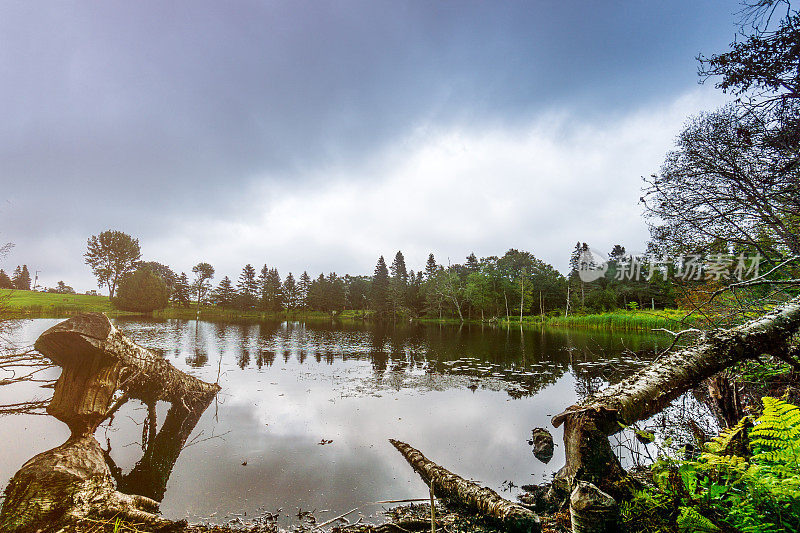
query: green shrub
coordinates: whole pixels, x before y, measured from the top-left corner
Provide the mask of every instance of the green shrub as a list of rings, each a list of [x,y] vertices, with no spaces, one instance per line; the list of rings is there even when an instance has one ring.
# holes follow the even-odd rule
[[[117,294],[112,300],[112,304],[116,309],[144,313],[150,313],[155,310],[166,308],[168,304],[168,289],[163,280],[147,268],[141,268],[123,278],[118,287]]]

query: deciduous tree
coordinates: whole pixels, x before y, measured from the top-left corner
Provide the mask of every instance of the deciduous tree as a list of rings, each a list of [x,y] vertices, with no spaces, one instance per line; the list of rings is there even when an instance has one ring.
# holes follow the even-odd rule
[[[90,237],[87,242],[87,251],[84,255],[86,264],[90,266],[100,286],[107,286],[110,297],[114,297],[117,285],[123,276],[135,269],[135,263],[142,257],[138,240],[125,233],[115,230],[106,230],[98,235]]]

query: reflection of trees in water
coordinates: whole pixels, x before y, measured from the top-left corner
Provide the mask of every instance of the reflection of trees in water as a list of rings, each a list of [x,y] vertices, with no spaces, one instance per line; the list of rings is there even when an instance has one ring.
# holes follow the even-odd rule
[[[254,363],[259,368],[272,365],[277,353],[287,363],[294,359],[301,365],[310,360],[332,364],[337,360],[366,360],[370,362],[376,380],[388,379],[387,374],[437,374],[471,377],[478,383],[486,379],[494,379],[513,385],[508,392],[515,397],[530,395],[555,382],[568,371],[574,375],[576,392],[583,398],[603,384],[617,381],[639,367],[648,358],[632,356],[633,351],[652,347],[657,338],[639,335],[554,329],[530,330],[481,326],[403,325],[302,324],[298,322],[216,323],[206,329],[211,335],[202,336],[203,329],[197,322],[185,322],[194,330],[187,363],[198,367],[208,363],[208,352],[218,351],[223,358],[232,357],[237,365],[243,369]],[[177,326],[171,326],[170,333],[177,334]]]

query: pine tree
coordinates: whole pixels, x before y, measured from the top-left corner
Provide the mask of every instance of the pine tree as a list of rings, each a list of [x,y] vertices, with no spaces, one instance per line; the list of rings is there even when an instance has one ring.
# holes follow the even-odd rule
[[[297,303],[301,308],[306,309],[308,308],[309,302],[308,298],[309,294],[309,290],[311,285],[311,280],[306,270],[300,277],[297,289]]]
[[[377,320],[384,320],[388,317],[390,309],[389,293],[390,291],[390,282],[388,270],[383,256],[380,256],[375,269],[371,285],[371,305]]]
[[[180,276],[177,277],[172,295],[172,299],[173,303],[178,303],[184,307],[188,307],[190,302],[190,287],[186,273],[182,272]]]
[[[225,276],[220,282],[217,288],[212,293],[212,301],[217,305],[225,309],[232,307],[237,299],[237,293],[233,286],[232,282],[228,276]]]
[[[283,283],[282,290],[285,305],[288,310],[292,310],[297,306],[298,298],[298,292],[295,280],[291,272],[289,272]]]
[[[256,277],[256,273],[251,264],[247,264],[243,269],[239,277],[237,286],[239,295],[239,305],[242,310],[251,309],[256,306],[259,286]]]
[[[19,266],[15,269],[14,276],[12,279],[15,288],[19,290],[31,290],[31,280],[27,265],[23,265],[21,270]]]
[[[402,251],[398,251],[390,268],[391,276],[389,297],[393,314],[398,314],[406,305],[406,298],[408,279],[408,275]]]
[[[277,312],[281,310],[283,306],[283,300],[281,278],[276,268],[269,269],[265,264],[261,271],[261,274],[258,279],[258,284],[260,289],[261,303],[262,309],[272,312]]]
[[[430,253],[426,263],[425,274],[425,279],[428,280],[432,279],[436,274],[438,270],[438,266],[433,254],[434,253]]]
[[[472,273],[478,271],[480,267],[479,262],[473,251],[468,257],[467,255],[465,266],[468,272]]]
[[[335,272],[330,272],[327,281],[327,285],[329,312],[336,315],[343,311],[346,305],[346,290],[344,280],[337,276]]]
[[[5,289],[14,289],[14,284],[10,277],[6,274],[4,270],[0,269],[0,288]]]

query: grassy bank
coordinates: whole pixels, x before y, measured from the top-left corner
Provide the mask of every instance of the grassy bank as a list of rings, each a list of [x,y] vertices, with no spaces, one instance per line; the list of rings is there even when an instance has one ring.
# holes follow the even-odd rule
[[[563,316],[523,316],[522,326],[526,328],[553,327],[598,329],[633,331],[647,331],[660,328],[676,330],[681,328],[680,320],[687,313],[679,308],[653,311],[645,310],[627,311],[619,310],[605,313]],[[107,296],[73,295],[0,289],[0,297],[14,317],[45,317],[56,318],[67,317],[80,312],[102,312],[112,317],[138,316],[134,313],[114,309]],[[328,322],[332,319],[331,314],[318,311],[279,312],[275,313],[223,309],[213,306],[202,306],[201,318],[205,320],[233,321],[238,320],[268,321],[298,320]],[[196,318],[196,306],[187,307],[172,307],[154,312],[153,318],[191,320]],[[363,311],[347,310],[338,315],[335,320],[346,322],[362,322],[370,317]],[[419,318],[416,322],[428,324],[459,325],[463,323],[456,318],[446,317],[441,319],[435,318]],[[488,322],[492,324],[508,327],[520,327],[519,317],[512,317]],[[466,324],[481,324],[481,320],[464,320]]]
[[[0,289],[0,298],[12,317],[49,318],[65,318],[81,312],[102,312],[111,317],[140,316],[136,313],[117,310],[112,306],[108,297],[76,294],[60,294],[18,290]],[[276,313],[223,309],[213,306],[201,306],[200,317],[205,320],[257,320],[261,321],[286,320],[329,321],[333,318],[329,313],[314,311],[282,312]],[[194,320],[198,314],[196,306],[188,307],[171,307],[152,313],[153,318]],[[340,321],[362,322],[365,314],[361,311],[344,311],[335,318]]]

